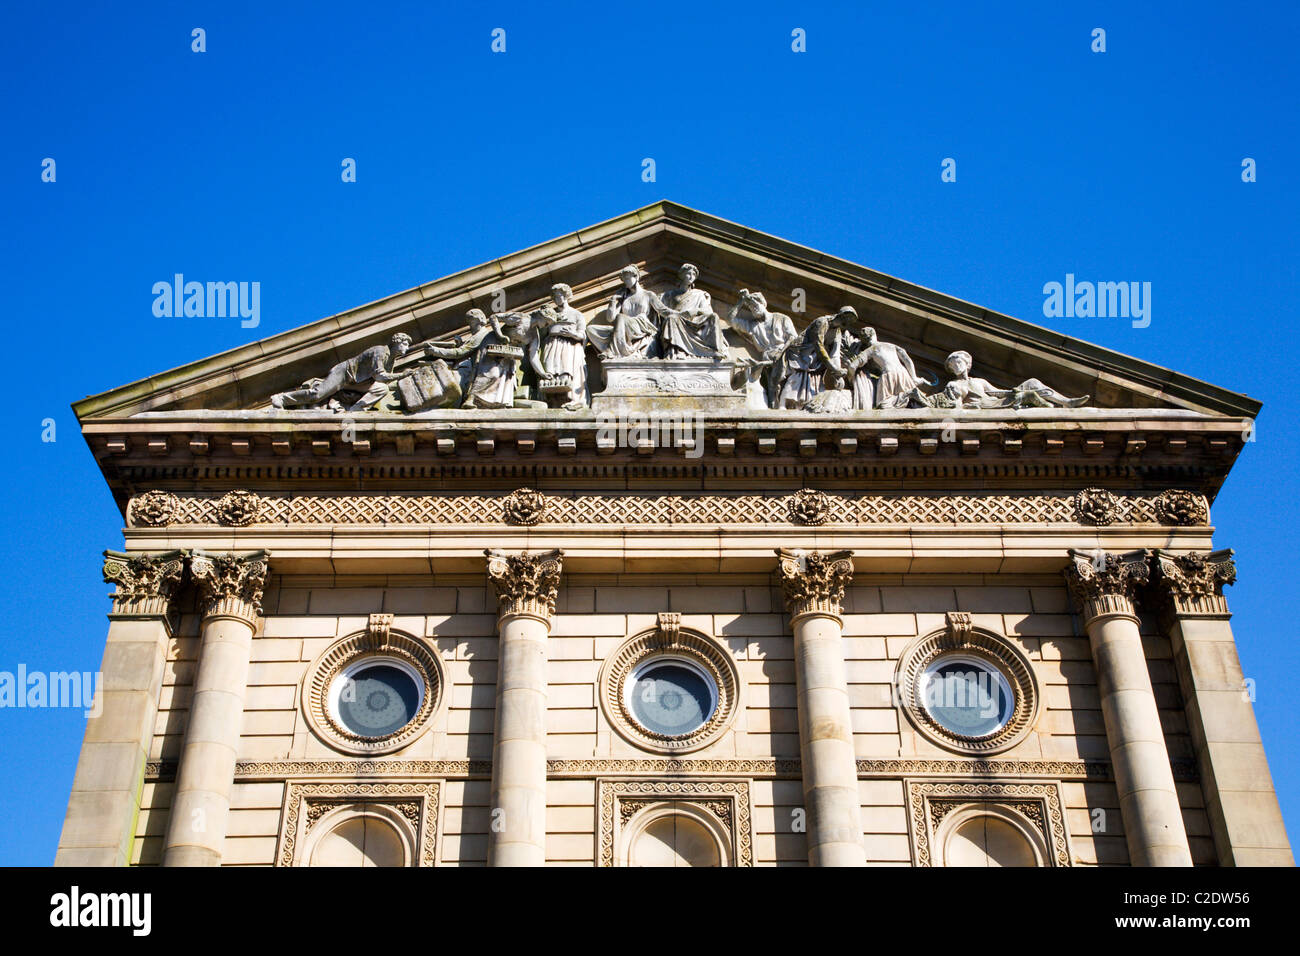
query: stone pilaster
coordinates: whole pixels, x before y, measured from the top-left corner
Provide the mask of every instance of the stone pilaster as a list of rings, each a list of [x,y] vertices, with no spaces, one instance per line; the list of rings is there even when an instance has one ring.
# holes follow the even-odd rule
[[[1243,675],[1230,623],[1230,612],[1222,589],[1236,581],[1236,568],[1231,549],[1204,554],[1174,554],[1158,550],[1153,557],[1153,591],[1161,609],[1161,623],[1170,638],[1184,701],[1189,730],[1195,748],[1219,863],[1223,865],[1293,865],[1293,858],[1252,707],[1252,698]]]
[[[268,554],[264,551],[245,553],[210,554],[196,551],[191,558],[191,574],[199,590],[202,618],[199,660],[164,848],[164,866],[219,866],[229,813],[229,803],[242,720],[252,640],[268,568]]]
[[[1121,553],[1072,551],[1065,573],[1067,585],[1088,634],[1097,673],[1100,699],[1131,862],[1135,866],[1191,866],[1191,857],[1170,762],[1141,639],[1135,605],[1137,593],[1150,577],[1147,553],[1140,551]]]
[[[181,583],[184,569],[184,551],[137,553],[104,552],[104,582],[116,584],[107,641],[100,672],[100,687],[89,717],[55,862],[55,866],[124,866],[129,864],[143,784],[143,774],[155,723],[173,617],[173,598]]]
[[[547,643],[562,569],[562,554],[559,550],[511,555],[500,551],[487,550],[487,571],[498,595],[499,654],[489,833],[489,866],[541,866],[545,864],[547,766],[546,761]]]
[[[810,866],[865,866],[857,770],[845,667],[842,648],[842,605],[844,590],[853,575],[850,551],[825,554],[778,549],[778,570],[793,630],[798,712]]]

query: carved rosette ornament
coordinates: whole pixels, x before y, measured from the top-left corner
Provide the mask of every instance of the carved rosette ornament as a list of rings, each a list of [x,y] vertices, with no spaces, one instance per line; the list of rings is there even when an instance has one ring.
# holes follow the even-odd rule
[[[261,498],[257,493],[245,490],[234,490],[223,495],[216,503],[215,510],[218,521],[224,526],[246,526],[256,521],[261,509]]]
[[[1105,489],[1093,487],[1084,489],[1077,494],[1074,501],[1076,519],[1079,523],[1100,526],[1112,524],[1120,518],[1120,503],[1116,496]]]
[[[1068,590],[1085,623],[1104,614],[1122,614],[1135,617],[1135,601],[1138,590],[1148,582],[1150,575],[1147,552],[1140,550],[1120,554],[1101,550],[1083,551],[1070,549],[1070,562],[1064,571]]]
[[[1163,524],[1179,526],[1208,524],[1208,509],[1202,496],[1191,491],[1170,489],[1161,493],[1154,503],[1158,520]]]
[[[826,494],[820,490],[808,489],[801,489],[790,499],[788,508],[791,521],[798,524],[814,526],[824,524],[830,517],[830,502]]]
[[[545,496],[535,490],[526,487],[515,490],[502,501],[502,513],[504,521],[509,524],[529,526],[537,524],[546,516],[547,504]]]
[[[485,553],[487,557],[487,572],[497,591],[499,604],[498,611],[499,617],[527,615],[549,622],[554,612],[562,566],[562,553],[558,550],[535,553],[510,554],[489,548]]]
[[[1204,554],[1176,555],[1157,550],[1153,556],[1154,586],[1162,601],[1178,615],[1228,615],[1228,610],[1223,588],[1236,582],[1236,569],[1232,548]]]
[[[163,552],[130,554],[105,550],[104,554],[103,577],[105,582],[117,585],[113,600],[113,614],[145,615],[166,617],[169,613],[171,599],[183,577],[185,552],[178,550]]]
[[[131,503],[130,516],[135,525],[150,527],[164,527],[176,517],[180,506],[178,498],[173,494],[153,489],[138,496]]]
[[[825,554],[798,550],[778,549],[778,572],[783,589],[787,609],[792,619],[809,614],[822,614],[838,618],[841,612],[844,590],[852,577],[853,569],[850,551],[846,550]]]
[[[250,623],[261,613],[262,592],[269,569],[267,551],[215,554],[196,550],[191,557],[191,573],[200,593],[203,618],[218,616],[235,617]]]

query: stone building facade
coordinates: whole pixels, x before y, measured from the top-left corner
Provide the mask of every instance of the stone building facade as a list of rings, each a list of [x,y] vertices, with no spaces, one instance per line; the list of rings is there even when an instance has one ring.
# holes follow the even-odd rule
[[[1249,398],[1018,321],[667,201],[405,293],[76,404],[80,424],[125,519],[125,548],[105,552],[104,578],[115,585],[104,657],[104,716],[89,722],[56,861],[64,865],[1290,865],[1293,861],[1235,648],[1224,587],[1236,579],[1231,553],[1214,540],[1210,509],[1260,405]]]

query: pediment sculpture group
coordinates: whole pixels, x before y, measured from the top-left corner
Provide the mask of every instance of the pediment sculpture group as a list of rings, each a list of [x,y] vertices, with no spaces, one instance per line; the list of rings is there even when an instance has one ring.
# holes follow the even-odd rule
[[[574,293],[566,283],[553,285],[549,303],[531,312],[467,313],[469,332],[450,340],[421,343],[421,360],[395,371],[396,362],[412,350],[411,336],[400,333],[331,368],[326,375],[272,397],[274,408],[327,408],[337,411],[417,412],[432,408],[494,409],[520,407],[583,409],[592,403],[587,352],[594,352],[597,362],[693,360],[698,363],[732,363],[738,379],[769,408],[829,414],[859,410],[914,408],[969,409],[1083,406],[1088,397],[1068,398],[1034,378],[1004,389],[971,375],[973,359],[967,351],[952,352],[945,361],[946,383],[922,378],[905,348],[879,340],[850,305],[815,319],[800,333],[789,316],[769,310],[763,293],[742,289],[724,321],[714,312],[710,293],[696,287],[698,267],[682,264],[677,287],[661,295],[644,287],[640,268],[630,264],[619,273],[622,286],[592,324],[570,302]],[[732,359],[723,329],[734,329],[751,354]]]

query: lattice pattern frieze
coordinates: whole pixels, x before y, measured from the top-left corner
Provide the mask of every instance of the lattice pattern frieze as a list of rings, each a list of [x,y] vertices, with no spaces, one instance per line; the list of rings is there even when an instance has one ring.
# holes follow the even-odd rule
[[[408,494],[404,493],[281,495],[242,492],[239,509],[232,508],[229,496],[149,492],[134,497],[127,513],[131,527],[160,527],[180,525],[238,526],[347,525],[503,525],[518,523],[518,509],[509,507],[515,493],[469,494]],[[1208,522],[1208,507],[1201,496],[1180,492],[1198,507],[1177,511],[1161,505],[1159,494],[1107,495],[1100,508],[1083,493],[997,494],[886,494],[818,492],[818,525],[1021,524],[1171,523],[1203,514]],[[529,525],[792,525],[808,510],[791,507],[807,490],[784,493],[727,493],[663,494],[609,493],[540,493],[541,515]],[[1087,499],[1094,506],[1081,509],[1078,501]]]

